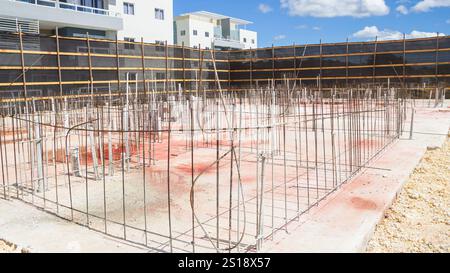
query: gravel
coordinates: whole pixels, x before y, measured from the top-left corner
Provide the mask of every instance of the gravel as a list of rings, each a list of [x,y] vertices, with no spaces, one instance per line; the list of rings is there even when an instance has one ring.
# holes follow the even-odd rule
[[[4,240],[0,240],[0,253],[10,253],[15,252],[17,251],[17,247],[15,245],[5,241]]]
[[[443,147],[428,149],[422,160],[416,168],[391,208],[386,212],[385,217],[377,227],[372,239],[368,242],[367,252],[395,252],[420,253],[441,252],[446,253],[450,252],[450,212],[449,208],[450,200],[450,139],[448,138]]]

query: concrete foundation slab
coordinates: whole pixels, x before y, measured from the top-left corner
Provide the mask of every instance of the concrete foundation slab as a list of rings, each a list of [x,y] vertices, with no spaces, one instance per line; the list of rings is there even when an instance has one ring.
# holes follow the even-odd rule
[[[20,248],[30,252],[85,252],[91,253],[106,252],[110,253],[135,252],[148,252],[148,249],[96,232],[89,230],[84,227],[62,219],[17,200],[13,200],[9,201],[0,199],[0,238],[15,244]]]

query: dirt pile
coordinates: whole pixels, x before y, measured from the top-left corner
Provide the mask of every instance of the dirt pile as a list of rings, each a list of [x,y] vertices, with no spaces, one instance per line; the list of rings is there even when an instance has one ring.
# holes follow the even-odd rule
[[[3,240],[0,240],[0,253],[8,253],[17,252],[17,247],[13,244],[10,243]]]
[[[450,212],[449,208],[450,200],[450,141],[449,137],[442,148],[429,148],[424,157],[406,183],[402,191],[393,205],[386,213],[385,217],[377,227],[375,232],[371,240],[368,244],[367,252],[450,252]]]

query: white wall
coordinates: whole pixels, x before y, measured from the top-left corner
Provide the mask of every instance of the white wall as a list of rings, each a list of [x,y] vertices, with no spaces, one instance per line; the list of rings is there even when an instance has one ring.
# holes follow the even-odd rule
[[[176,34],[175,32],[176,38],[176,43],[181,46],[184,43],[185,46],[190,47],[190,33],[189,20],[186,16],[185,18],[179,19],[175,21],[176,27]],[[185,35],[183,36],[181,36],[181,31],[185,31]]]
[[[190,23],[190,45],[191,47],[196,46],[201,46],[201,48],[207,48],[205,47],[211,48],[212,46],[212,42],[214,38],[214,26],[210,19],[208,20],[193,18],[192,17],[189,19]],[[194,36],[193,33],[194,30],[197,30],[197,36]],[[209,37],[206,37],[204,33],[209,32]]]
[[[110,9],[122,14],[124,29],[118,32],[118,39],[123,41],[124,37],[133,38],[139,42],[143,36],[145,42],[153,43],[156,41],[166,41],[170,44],[173,44],[173,0],[116,0],[116,5],[109,5]],[[123,13],[123,2],[134,3],[134,7],[135,15],[128,15]],[[155,19],[155,8],[164,9],[164,20]]]
[[[181,46],[184,41],[185,46],[194,47],[198,47],[199,45],[203,48],[211,48],[214,37],[214,25],[212,21],[208,19],[191,16],[187,17],[180,17],[176,19],[177,31],[177,44]],[[181,31],[186,31],[185,36],[181,36]],[[197,36],[194,36],[194,30],[197,30]],[[209,38],[204,34],[209,31]]]
[[[257,32],[252,31],[244,29],[240,29],[240,42],[244,44],[246,46],[243,48],[248,49],[252,48],[253,49],[258,47]],[[246,43],[244,40],[246,37]],[[251,42],[254,40],[254,43]]]
[[[201,48],[212,48],[215,39],[214,36],[214,29],[217,24],[216,20],[200,16],[190,15],[180,16],[175,18],[176,26],[176,36],[177,44],[181,46],[184,42],[184,46],[195,47],[201,46]],[[216,40],[216,46],[222,47],[241,48],[249,49],[252,48],[257,48],[258,45],[257,32],[244,29],[239,29],[240,40],[235,42],[234,41]],[[230,27],[232,31],[237,29],[236,23],[232,23]],[[198,33],[197,36],[192,35],[195,29]],[[186,31],[185,35],[181,37],[181,31]],[[205,37],[205,32],[209,32],[209,37]]]
[[[55,29],[55,27],[72,27],[103,30],[117,30],[122,28],[122,20],[120,17],[106,16],[85,12],[79,12],[68,9],[64,9],[51,7],[47,7],[42,5],[36,5],[28,3],[7,1],[1,1],[0,8],[0,16],[3,16],[11,18],[20,18],[37,20],[48,29]]]

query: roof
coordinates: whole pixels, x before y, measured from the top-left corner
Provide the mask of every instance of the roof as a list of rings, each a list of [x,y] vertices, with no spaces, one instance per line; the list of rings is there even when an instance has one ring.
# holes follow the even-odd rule
[[[195,11],[197,12],[186,13],[179,15],[182,16],[189,16],[191,15],[203,17],[210,18],[218,20],[225,19],[230,19],[231,22],[239,25],[243,25],[252,24],[253,22],[241,19],[219,14],[205,11]]]

